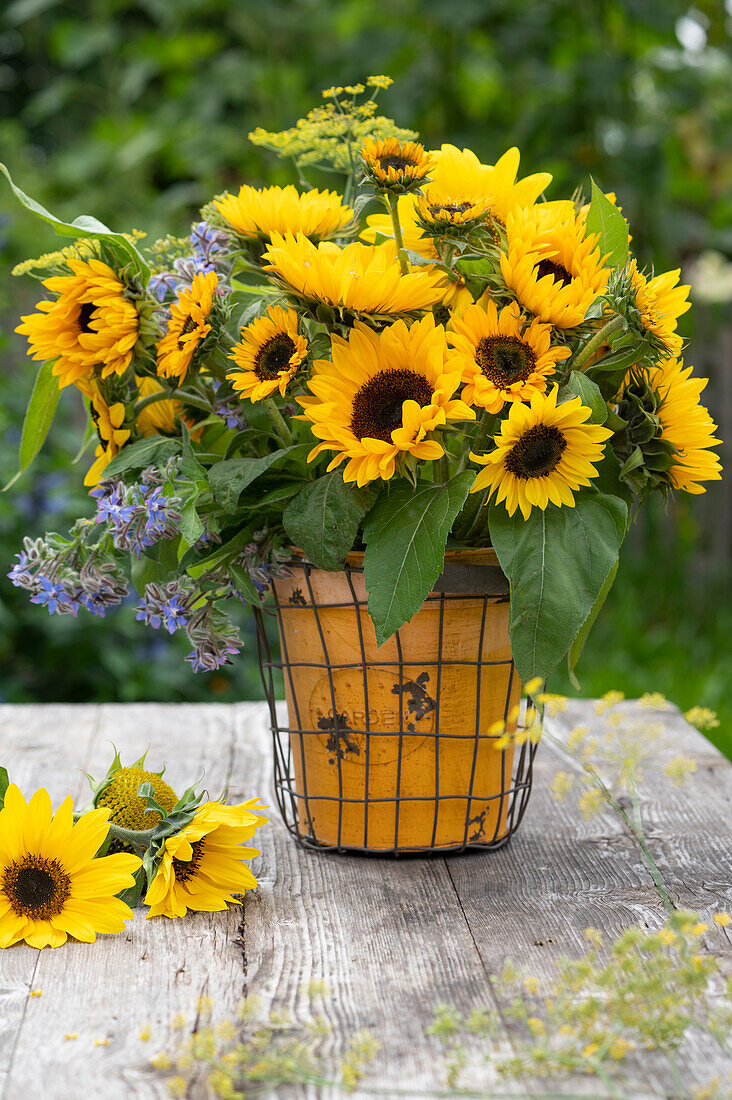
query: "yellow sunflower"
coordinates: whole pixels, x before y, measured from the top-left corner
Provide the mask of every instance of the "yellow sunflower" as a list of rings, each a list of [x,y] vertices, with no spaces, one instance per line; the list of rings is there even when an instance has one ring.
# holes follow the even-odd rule
[[[22,317],[22,323],[14,331],[28,336],[29,354],[35,360],[54,360],[53,373],[59,380],[59,387],[63,388],[94,372],[105,378],[114,373],[123,374],[132,362],[134,346],[139,336],[139,316],[135,305],[127,296],[126,287],[107,264],[96,258],[85,260],[69,258],[64,261],[74,274],[50,277],[42,282],[45,287],[60,296],[54,301],[40,301],[36,307],[38,312]]]
[[[610,273],[598,248],[596,234],[586,237],[584,219],[578,219],[570,203],[559,203],[532,207],[514,211],[507,216],[507,251],[500,256],[501,271],[506,284],[515,294],[522,308],[530,311],[543,321],[564,329],[579,326],[594,299],[606,289]]]
[[[296,312],[279,306],[269,307],[266,315],[257,319],[241,331],[241,342],[235,345],[230,356],[238,368],[227,375],[235,391],[254,402],[270,396],[277,390],[284,397],[287,385],[307,356],[308,346],[307,341],[298,331],[299,318]]]
[[[711,448],[721,443],[714,435],[717,428],[708,411],[700,402],[700,394],[707,385],[708,379],[691,377],[693,368],[684,368],[680,360],[671,360],[651,369],[648,379],[660,398],[658,416],[662,425],[662,437],[672,443],[678,451],[668,475],[674,488],[699,495],[707,490],[697,482],[721,480],[721,464]]]
[[[430,174],[431,182],[425,193],[428,200],[433,191],[438,196],[451,196],[453,201],[474,201],[481,198],[487,200],[488,213],[504,224],[509,213],[519,207],[531,206],[553,179],[549,173],[538,173],[516,181],[521,152],[514,146],[499,158],[495,165],[484,165],[470,149],[460,150],[449,144],[443,144],[439,152],[433,153],[434,165]]]
[[[77,386],[89,399],[89,410],[100,442],[95,451],[95,461],[87,473],[83,484],[93,487],[102,479],[105,469],[129,439],[131,434],[130,429],[123,427],[126,411],[124,403],[120,402],[109,405],[96,387],[82,382]]]
[[[422,145],[413,141],[401,142],[395,137],[382,139],[367,137],[361,150],[361,154],[366,172],[377,187],[402,193],[419,186],[431,170],[432,158],[425,151]]]
[[[484,221],[489,207],[489,200],[480,196],[458,197],[448,193],[441,193],[430,187],[428,192],[416,197],[416,211],[418,222],[426,229],[437,234],[445,234],[454,231],[462,232]]]
[[[160,864],[146,894],[145,903],[150,906],[146,919],[158,916],[183,917],[188,910],[212,912],[225,910],[230,902],[236,904],[238,899],[233,896],[258,885],[254,875],[241,861],[261,854],[259,849],[242,846],[267,819],[258,812],[266,807],[259,805],[256,798],[234,806],[208,801],[198,808],[192,821],[179,832],[166,840]]]
[[[558,388],[554,387],[548,394],[535,393],[530,404],[514,402],[499,434],[494,437],[495,450],[482,456],[471,453],[471,458],[485,467],[476,477],[471,493],[489,488],[489,497],[496,491],[496,502],[505,501],[510,516],[519,508],[526,520],[534,506],[545,510],[549,504],[574,506],[573,490],[588,485],[597,472],[595,465],[603,458],[605,441],[613,434],[609,429],[587,423],[592,411],[583,405],[579,397],[557,405]]]
[[[4,807],[0,812],[0,948],[22,941],[35,948],[60,947],[70,935],[81,942],[94,942],[97,933],[113,933],[123,930],[125,921],[133,916],[131,909],[114,895],[134,885],[133,875],[142,864],[135,855],[118,854],[94,858],[107,836],[109,809],[90,810],[74,825],[72,801],[69,796],[54,814],[46,789],[38,789],[27,804],[17,785],[11,784],[6,791]]]
[[[135,428],[140,435],[147,436],[158,434],[175,434],[177,430],[177,422],[181,415],[182,407],[180,402],[165,398],[147,405],[135,418]],[[156,379],[149,376],[138,376],[136,380],[138,388],[138,396],[140,400],[158,393],[165,392],[163,387]]]
[[[339,308],[372,314],[391,314],[428,309],[444,296],[444,277],[439,273],[419,268],[402,276],[398,263],[396,247],[391,240],[375,247],[355,242],[342,248],[331,242],[324,242],[316,246],[303,236],[273,234],[272,241],[263,258],[267,267],[295,294],[312,306],[320,302]]]
[[[157,349],[157,362],[158,374],[162,377],[175,377],[182,381],[186,376],[197,347],[212,329],[208,321],[213,305],[213,297],[218,285],[218,275],[214,272],[195,274],[191,287],[180,291],[177,302],[171,305],[171,316],[166,333],[159,343]]]
[[[690,286],[686,285],[679,286],[680,268],[650,278],[638,271],[637,264],[635,260],[630,263],[628,271],[637,309],[640,314],[641,326],[658,339],[671,355],[678,356],[684,341],[676,333],[678,318],[691,308],[691,304],[688,300]]]
[[[461,365],[464,386],[462,399],[496,414],[508,401],[529,401],[534,393],[546,391],[548,377],[554,373],[556,363],[570,356],[570,348],[550,345],[552,327],[533,319],[530,324],[521,316],[518,304],[513,302],[499,312],[493,300],[487,299],[480,305],[466,305],[459,314],[453,315],[447,335],[448,342],[454,349],[452,360]]]
[[[431,159],[430,180],[420,199],[412,195],[399,197],[398,212],[405,247],[427,258],[438,258],[434,243],[424,232],[418,220],[418,213],[428,225],[436,223],[441,215],[454,224],[470,221],[480,213],[484,219],[488,215],[505,225],[508,214],[515,209],[533,204],[553,178],[547,173],[539,173],[515,182],[521,153],[514,147],[503,154],[494,166],[482,164],[472,151],[444,144],[439,151],[428,153]],[[361,234],[362,240],[374,242],[394,235],[389,215],[378,214],[367,217],[367,228]]]
[[[307,384],[314,397],[297,398],[304,409],[302,418],[311,422],[313,435],[321,440],[309,455],[311,461],[324,451],[337,451],[327,470],[331,470],[347,459],[342,478],[361,486],[375,479],[389,480],[394,474],[397,458],[412,455],[415,459],[436,460],[444,454],[443,446],[430,435],[450,420],[475,418],[475,414],[463,401],[452,398],[460,384],[461,369],[448,363],[444,330],[429,315],[409,326],[401,320],[378,333],[358,321],[346,341],[335,335],[331,336],[332,360],[316,360],[314,374]]]
[[[237,233],[245,237],[268,241],[274,234],[301,234],[316,241],[331,237],[347,226],[353,220],[353,209],[342,204],[341,197],[335,192],[320,191],[315,189],[301,193],[292,185],[259,189],[243,184],[237,196],[229,195],[214,202],[217,210]]]

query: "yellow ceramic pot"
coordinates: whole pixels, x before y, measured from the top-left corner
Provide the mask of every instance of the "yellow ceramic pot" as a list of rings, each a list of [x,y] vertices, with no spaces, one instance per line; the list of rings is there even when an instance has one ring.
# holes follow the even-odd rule
[[[291,576],[274,581],[290,733],[290,749],[298,832],[319,844],[377,852],[449,849],[494,843],[506,836],[514,758],[513,745],[497,750],[494,724],[507,719],[512,730],[511,715],[520,700],[521,685],[512,662],[508,634],[508,585],[491,550],[448,552],[444,572],[420,611],[378,650],[369,615],[360,554],[350,554],[344,573],[322,572],[295,558]]]

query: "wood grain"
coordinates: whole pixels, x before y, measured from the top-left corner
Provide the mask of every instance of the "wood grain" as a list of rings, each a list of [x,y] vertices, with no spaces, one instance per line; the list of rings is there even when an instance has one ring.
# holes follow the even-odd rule
[[[304,851],[294,843],[272,808],[270,825],[261,832],[262,855],[252,865],[260,884],[239,910],[147,922],[139,911],[125,933],[39,953],[22,945],[0,953],[0,1096],[5,1100],[26,1100],[30,1094],[65,1100],[97,1093],[111,1100],[166,1097],[165,1079],[148,1068],[149,1055],[172,1045],[196,1026],[196,1000],[205,993],[215,1000],[215,1018],[231,1017],[243,993],[257,993],[266,1009],[288,1010],[301,1023],[323,1011],[333,1030],[322,1042],[322,1052],[335,1058],[358,1028],[370,1029],[382,1045],[368,1082],[389,1096],[408,1088],[418,1096],[440,1087],[441,1048],[425,1032],[439,1003],[452,1003],[462,1010],[499,1006],[490,981],[508,955],[547,982],[557,956],[584,951],[583,928],[592,925],[613,936],[633,922],[658,927],[664,915],[635,844],[611,812],[585,822],[572,807],[555,802],[548,789],[555,771],[571,767],[556,748],[544,743],[537,758],[534,796],[518,834],[503,851],[441,858],[383,859]],[[128,762],[150,746],[149,767],[168,762],[166,778],[179,791],[204,772],[212,795],[228,784],[231,798],[271,797],[271,746],[263,705],[211,706],[0,707],[2,758],[26,794],[46,784],[56,804],[67,791],[83,802],[86,782],[77,769],[104,774],[115,742]],[[731,905],[730,824],[732,773],[727,762],[674,711],[661,716],[680,750],[699,760],[699,770],[682,792],[653,779],[643,805],[652,846],[677,904],[710,913]],[[697,1041],[682,1052],[683,1073],[707,1078],[720,1067],[716,1053]],[[580,702],[552,722],[552,732],[562,738],[576,724],[600,725],[592,707]],[[727,962],[731,939],[717,928],[708,945]],[[287,1091],[300,1100],[341,1096],[335,1089]],[[307,990],[312,980],[327,982],[333,994],[322,1002]],[[643,1068],[639,1088],[659,1084],[650,1061]],[[207,1096],[202,1081],[193,1079],[187,1094],[195,1100]],[[492,1082],[483,1074],[464,1083],[485,1087]],[[179,1012],[187,1019],[181,1032],[170,1027]],[[152,1040],[138,1038],[148,1024]]]

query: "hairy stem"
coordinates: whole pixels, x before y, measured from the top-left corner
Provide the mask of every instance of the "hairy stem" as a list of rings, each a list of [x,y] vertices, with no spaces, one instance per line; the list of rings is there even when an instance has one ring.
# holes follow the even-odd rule
[[[399,263],[401,272],[404,275],[408,274],[408,263],[405,250],[404,249],[402,233],[398,212],[398,201],[396,195],[388,194],[388,205],[394,232],[394,238],[397,246]]]
[[[620,331],[625,325],[625,320],[619,315],[615,315],[600,329],[577,355],[571,365],[571,369],[581,371],[598,348],[607,342],[608,338],[616,332]]]
[[[264,403],[274,423],[280,442],[286,447],[292,445],[293,439],[292,433],[274,400],[270,397],[265,399]]]

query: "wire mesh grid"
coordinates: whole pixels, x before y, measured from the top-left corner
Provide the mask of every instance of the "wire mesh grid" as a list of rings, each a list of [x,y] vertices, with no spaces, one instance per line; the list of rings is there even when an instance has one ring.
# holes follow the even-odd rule
[[[507,641],[508,590],[499,569],[481,591],[460,591],[461,583],[445,569],[443,590],[431,593],[418,615],[377,652],[367,606],[362,566],[347,564],[341,574],[325,574],[303,559],[289,563],[290,577],[272,581],[273,607],[255,610],[260,667],[270,715],[274,752],[274,785],[278,808],[289,831],[305,848],[395,855],[458,852],[468,848],[497,849],[505,845],[521,823],[530,795],[535,743],[502,739],[501,726],[515,731],[521,688]],[[267,621],[277,624],[281,656],[274,660]],[[283,675],[288,717],[277,697],[277,672]],[[476,573],[471,570],[469,587],[475,588]]]

